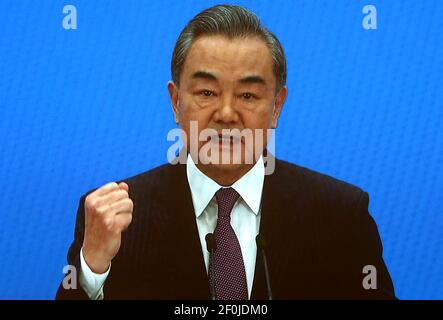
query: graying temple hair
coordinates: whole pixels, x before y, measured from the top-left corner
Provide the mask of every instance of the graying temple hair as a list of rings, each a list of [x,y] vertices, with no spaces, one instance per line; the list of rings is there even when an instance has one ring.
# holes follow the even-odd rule
[[[270,50],[273,60],[273,71],[277,81],[276,90],[278,91],[285,86],[287,73],[286,68],[286,58],[282,47],[276,36],[262,25],[259,19],[255,14],[243,7],[232,5],[217,5],[201,12],[197,15],[187,24],[178,37],[173,53],[171,64],[172,78],[175,84],[179,85],[180,77],[186,57],[191,46],[198,37],[205,35],[223,35],[229,38],[245,37],[250,36],[257,36],[264,40]]]

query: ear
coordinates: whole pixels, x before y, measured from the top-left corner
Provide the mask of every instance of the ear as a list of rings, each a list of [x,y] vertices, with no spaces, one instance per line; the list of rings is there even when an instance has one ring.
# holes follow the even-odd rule
[[[168,91],[170,98],[171,103],[174,115],[174,119],[176,123],[179,123],[179,105],[178,92],[178,88],[176,84],[172,81],[168,81],[167,86]]]
[[[274,108],[272,117],[271,128],[275,129],[277,126],[278,120],[285,101],[287,96],[288,91],[286,86],[284,86],[277,94],[274,101]]]

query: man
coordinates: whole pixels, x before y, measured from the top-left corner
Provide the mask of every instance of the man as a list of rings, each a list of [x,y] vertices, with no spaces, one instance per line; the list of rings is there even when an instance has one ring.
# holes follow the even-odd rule
[[[185,147],[180,154],[187,164],[168,164],[117,183],[110,183],[88,193],[80,199],[74,241],[68,252],[68,262],[80,270],[78,290],[59,288],[57,298],[113,299],[117,298],[152,299],[293,299],[388,299],[395,298],[393,285],[382,257],[382,246],[376,225],[368,212],[368,194],[357,187],[299,166],[275,159],[266,149],[268,134],[254,134],[275,128],[287,94],[285,56],[278,39],[262,26],[255,15],[242,7],[223,5],[207,9],[190,21],[178,38],[172,58],[172,79],[167,85],[175,119],[182,129]],[[231,132],[253,131],[252,140]],[[193,123],[203,139],[191,139]],[[273,167],[270,174],[265,174],[265,162]],[[221,161],[227,155],[230,161]]]

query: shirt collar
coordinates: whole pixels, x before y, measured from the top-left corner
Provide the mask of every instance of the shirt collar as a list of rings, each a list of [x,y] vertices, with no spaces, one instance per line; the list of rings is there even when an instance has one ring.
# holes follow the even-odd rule
[[[189,154],[188,153],[187,164],[187,176],[191,191],[192,199],[197,218],[201,215],[218,190],[223,187],[200,171]],[[265,170],[262,155],[260,157],[253,167],[230,187],[234,188],[239,193],[241,197],[255,214],[256,216],[259,212],[263,187]]]

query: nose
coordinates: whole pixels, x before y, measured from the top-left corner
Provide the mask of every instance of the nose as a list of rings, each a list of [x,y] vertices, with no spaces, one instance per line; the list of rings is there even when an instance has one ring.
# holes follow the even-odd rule
[[[237,111],[234,106],[235,100],[234,98],[228,96],[224,96],[222,100],[214,115],[214,121],[219,123],[228,124],[233,124],[239,121],[239,116]]]

